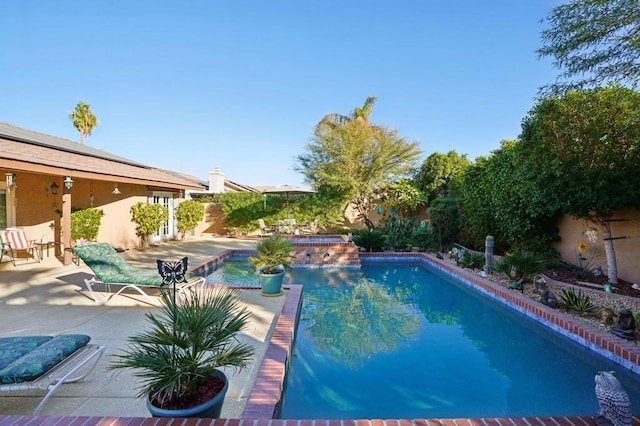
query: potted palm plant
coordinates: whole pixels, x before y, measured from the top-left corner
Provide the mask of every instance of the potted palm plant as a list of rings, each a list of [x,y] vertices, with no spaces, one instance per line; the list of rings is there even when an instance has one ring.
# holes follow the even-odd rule
[[[259,276],[259,280],[262,290],[262,294],[266,296],[274,296],[282,294],[281,288],[285,273],[285,270],[290,268],[291,259],[294,257],[291,253],[295,248],[294,244],[278,235],[275,235],[258,242],[256,246],[257,255],[249,258],[249,260],[257,269]]]
[[[147,408],[154,417],[200,417],[219,418],[228,384],[228,378],[219,368],[228,367],[239,369],[247,366],[254,353],[254,348],[237,340],[236,334],[247,326],[250,315],[248,308],[239,306],[239,300],[233,290],[226,288],[196,290],[178,299],[169,291],[162,291],[162,305],[158,313],[149,312],[146,316],[150,324],[149,329],[129,338],[129,347],[121,353],[114,355],[115,359],[110,365],[110,369],[133,368],[135,376],[141,379],[138,396],[146,399]]]

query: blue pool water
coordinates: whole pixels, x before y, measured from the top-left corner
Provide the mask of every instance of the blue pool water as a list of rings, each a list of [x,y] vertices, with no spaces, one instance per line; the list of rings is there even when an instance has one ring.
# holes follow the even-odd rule
[[[284,419],[433,418],[593,415],[598,409],[594,388],[594,374],[600,370],[613,370],[630,397],[635,412],[640,412],[640,379],[618,365],[539,325],[534,321],[511,311],[450,278],[417,264],[364,264],[362,269],[295,269],[287,273],[287,283],[304,284],[302,309],[279,417]],[[257,285],[257,278],[248,261],[233,261],[226,263],[209,277],[208,281],[244,285]]]

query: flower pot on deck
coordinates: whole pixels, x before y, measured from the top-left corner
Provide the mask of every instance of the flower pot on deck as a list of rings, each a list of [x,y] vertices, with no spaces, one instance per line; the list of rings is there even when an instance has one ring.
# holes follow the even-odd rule
[[[224,386],[222,390],[211,399],[204,403],[191,408],[181,409],[165,409],[159,408],[153,405],[147,396],[146,403],[147,408],[153,417],[184,418],[219,418],[224,401],[225,396],[228,389],[228,380],[226,376],[222,371],[216,370],[214,375],[224,381]]]
[[[259,282],[262,290],[262,294],[266,296],[274,296],[282,294],[282,285],[284,278],[285,274],[285,270],[281,270],[274,274],[270,274],[262,272],[259,273]]]

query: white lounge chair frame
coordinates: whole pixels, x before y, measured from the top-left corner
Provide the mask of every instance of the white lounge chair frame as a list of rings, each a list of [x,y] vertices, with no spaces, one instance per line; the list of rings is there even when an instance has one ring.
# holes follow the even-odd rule
[[[145,285],[126,283],[106,283],[97,279],[94,275],[91,279],[84,279],[86,287],[95,303],[101,304],[97,295],[93,288],[94,284],[101,284],[105,286],[110,294],[102,304],[106,304],[114,297],[129,289],[136,291],[151,305],[157,306],[161,306],[157,298],[152,299],[150,295],[146,293],[143,289],[152,289],[156,290],[165,289],[170,289],[172,286],[162,286]],[[177,283],[176,286],[177,295],[179,296],[183,295],[185,290],[197,285],[204,286],[206,282],[205,277],[195,277],[184,283]],[[122,286],[117,292],[113,293],[111,291],[111,285]]]
[[[27,382],[0,385],[0,394],[39,390],[45,390],[46,394],[35,410],[33,414],[37,415],[48,400],[61,384],[76,382],[83,379],[93,370],[104,351],[105,347],[101,345],[91,344],[87,344],[70,355],[54,367],[35,380]]]

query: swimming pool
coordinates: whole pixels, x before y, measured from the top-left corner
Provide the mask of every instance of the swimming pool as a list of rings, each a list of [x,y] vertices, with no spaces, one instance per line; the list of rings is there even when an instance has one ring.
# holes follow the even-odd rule
[[[304,283],[304,299],[280,416],[285,418],[427,418],[574,415],[590,415],[597,410],[593,378],[597,370],[614,370],[633,401],[639,401],[638,378],[610,361],[505,308],[455,281],[415,264],[364,265],[361,271],[344,269],[294,269],[287,277],[290,283]],[[244,285],[258,285],[252,270],[247,262],[229,262],[213,274],[212,281]],[[372,318],[364,318],[364,311],[376,313]]]

